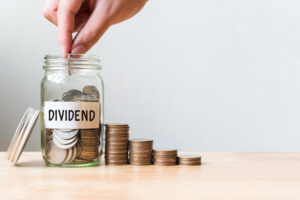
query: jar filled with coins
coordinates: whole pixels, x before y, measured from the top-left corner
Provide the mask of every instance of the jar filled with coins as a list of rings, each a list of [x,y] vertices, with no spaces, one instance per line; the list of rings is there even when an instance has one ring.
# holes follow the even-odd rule
[[[103,105],[103,82],[100,73],[101,67],[99,58],[96,56],[75,54],[69,54],[60,56],[50,55],[45,56],[44,69],[45,73],[41,83],[41,142],[43,157],[47,166],[75,167],[81,167],[98,165],[103,151],[103,130],[104,126]]]

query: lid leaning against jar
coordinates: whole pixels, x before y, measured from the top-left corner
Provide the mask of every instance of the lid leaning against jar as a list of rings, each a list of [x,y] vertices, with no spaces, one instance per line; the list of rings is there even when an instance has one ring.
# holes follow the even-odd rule
[[[34,127],[38,118],[40,111],[29,107],[25,112],[18,126],[11,142],[7,151],[7,159],[12,163],[16,165],[16,164],[20,157],[26,145]]]

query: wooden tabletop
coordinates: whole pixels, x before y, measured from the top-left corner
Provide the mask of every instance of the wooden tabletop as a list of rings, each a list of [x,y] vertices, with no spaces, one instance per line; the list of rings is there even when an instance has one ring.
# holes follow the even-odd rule
[[[0,191],[1,199],[73,199],[115,199],[119,200],[134,199],[178,199],[182,200],[199,199],[236,199],[241,200],[274,199],[300,199],[300,153],[199,153],[202,157],[203,165],[199,166],[174,166],[170,167],[152,166],[101,166],[86,168],[63,168],[45,167],[40,152],[24,152],[21,157],[18,166],[12,166],[5,158],[5,154],[0,152]]]

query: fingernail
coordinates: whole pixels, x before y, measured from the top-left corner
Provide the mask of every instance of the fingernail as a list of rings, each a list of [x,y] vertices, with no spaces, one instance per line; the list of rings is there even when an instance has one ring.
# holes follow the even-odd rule
[[[76,46],[73,50],[72,48],[72,53],[75,54],[84,54],[86,52],[86,48],[84,46],[80,45],[78,46]]]

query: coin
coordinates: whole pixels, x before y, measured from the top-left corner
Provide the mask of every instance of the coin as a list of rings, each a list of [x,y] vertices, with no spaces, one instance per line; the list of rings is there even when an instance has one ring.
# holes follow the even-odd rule
[[[105,145],[109,146],[111,145],[112,146],[128,146],[128,141],[116,141],[114,142],[110,142]]]
[[[106,150],[105,153],[108,154],[127,154],[128,150],[124,149],[125,150],[120,150],[108,149],[110,150]]]
[[[130,162],[131,165],[136,165],[141,166],[148,165],[152,165],[152,162],[143,163],[139,162]]]
[[[132,139],[131,138],[130,143],[136,144],[139,143],[153,143],[153,140],[151,139],[142,138],[138,138],[136,139]]]
[[[124,155],[106,155],[105,157],[109,159],[127,159],[127,157],[128,159],[127,154],[122,154]]]
[[[156,149],[152,152],[154,152],[154,155],[177,155],[177,149],[166,148],[164,149]]]
[[[137,149],[130,147],[130,153],[135,154],[151,154],[152,156],[153,152],[152,154],[152,149]]]
[[[108,123],[110,124],[105,124],[105,127],[108,129],[129,129],[129,125],[128,124],[116,123]]]
[[[129,127],[127,128],[121,128],[123,127],[117,128],[108,128],[106,125],[105,132],[108,133],[112,133],[116,132],[125,133],[129,133]]]
[[[152,158],[151,157],[149,158],[137,158],[139,157],[131,158],[133,157],[129,158],[130,162],[152,162]]]
[[[201,161],[201,156],[189,154],[186,154],[178,156],[179,161],[180,160],[187,161]]]
[[[83,95],[81,94],[83,93],[79,90],[72,89],[70,90],[69,90],[64,93],[63,92],[62,99],[64,101],[72,101],[73,98],[79,96]]]
[[[49,142],[45,150],[45,155],[46,153],[47,160],[54,164],[59,164],[63,163],[67,155],[67,150],[63,149],[60,148],[55,145],[53,141],[52,141],[50,142]]]
[[[100,96],[99,93],[98,89],[94,86],[92,85],[86,85],[83,89],[83,94],[87,94],[95,96],[98,100]]]
[[[77,153],[78,149],[77,146],[79,145],[75,145],[72,149],[73,149],[73,153],[71,158],[69,162],[71,162],[75,160]]]
[[[65,144],[69,144],[74,142],[77,138],[77,136],[75,136],[72,138],[68,139],[64,139],[59,136],[58,135],[54,133],[53,135],[53,139],[57,141],[55,142],[57,142],[64,145]]]
[[[178,164],[181,165],[201,165],[201,162],[191,162],[183,161],[179,161]]]
[[[176,162],[164,162],[154,161],[154,165],[165,166],[172,166],[176,165]]]
[[[107,138],[112,137],[127,137],[129,140],[129,133],[122,133],[118,132],[114,133],[107,133],[106,131],[106,136]]]
[[[53,129],[44,129],[44,133],[45,133],[43,137],[44,137],[44,140],[46,146],[52,139],[53,141],[53,134],[52,136]]]
[[[96,98],[94,95],[84,94],[85,95],[78,96],[74,96],[72,100],[72,101],[83,102],[98,102],[97,96]]]
[[[67,163],[70,162],[71,158],[72,160],[73,154],[73,148],[69,148],[68,150],[67,148],[67,155],[63,163]]]
[[[61,148],[62,149],[68,149],[74,146],[74,144],[75,146],[78,140],[78,138],[76,138],[72,143],[68,144],[62,144],[58,142],[58,141],[54,139],[53,141],[57,147]]]
[[[105,163],[107,165],[126,165],[129,163],[126,161],[112,161],[106,160]]]
[[[63,139],[70,139],[72,138],[78,134],[79,130],[68,130],[56,129],[53,131],[53,135],[54,134],[58,136]]]
[[[108,145],[110,146],[107,145],[105,148],[107,149],[105,150],[117,150],[115,151],[122,150],[120,151],[124,150],[128,151],[128,147],[126,146],[112,146]]]
[[[109,142],[116,142],[121,141],[125,142],[128,141],[128,137],[121,137],[117,138],[113,137],[114,138],[106,138],[106,140],[107,144]]]

